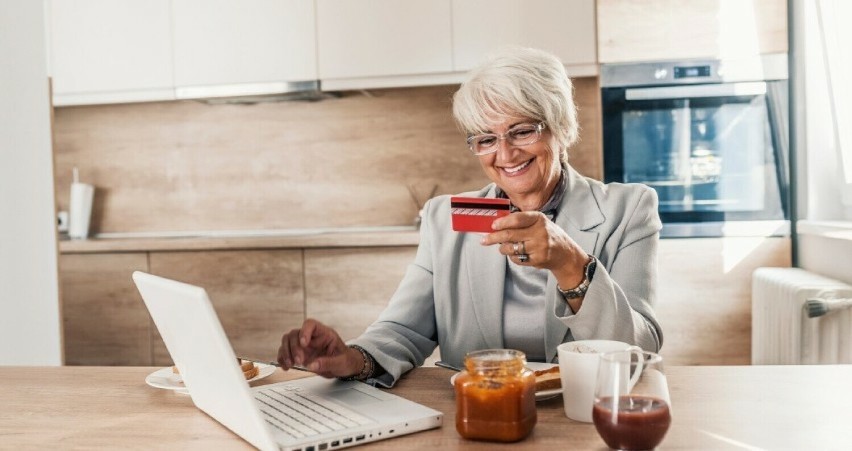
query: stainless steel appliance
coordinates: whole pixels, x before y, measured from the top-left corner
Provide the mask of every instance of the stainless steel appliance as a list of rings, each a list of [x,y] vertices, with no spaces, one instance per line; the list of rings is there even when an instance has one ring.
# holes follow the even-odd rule
[[[644,183],[654,188],[660,197],[659,212],[664,224],[662,236],[789,235],[788,210],[788,121],[787,54],[776,54],[750,60],[724,61],[716,60],[605,65],[601,68],[604,162],[604,181]]]

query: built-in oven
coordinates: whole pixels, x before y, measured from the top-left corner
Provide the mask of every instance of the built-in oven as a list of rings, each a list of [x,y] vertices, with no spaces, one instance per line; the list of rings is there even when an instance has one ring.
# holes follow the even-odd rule
[[[776,54],[750,60],[728,61],[692,61],[604,65],[601,69],[603,124],[604,176],[607,182],[643,183],[656,190],[659,200],[659,212],[664,225],[662,236],[719,236],[736,234],[789,235],[788,103],[787,54]]]

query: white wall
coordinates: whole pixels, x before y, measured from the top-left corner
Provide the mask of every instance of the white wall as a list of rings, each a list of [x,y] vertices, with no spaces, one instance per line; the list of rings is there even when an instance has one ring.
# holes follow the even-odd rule
[[[62,361],[61,328],[59,309],[56,231],[49,101],[44,30],[44,4],[37,0],[0,0],[0,365],[60,365]]]

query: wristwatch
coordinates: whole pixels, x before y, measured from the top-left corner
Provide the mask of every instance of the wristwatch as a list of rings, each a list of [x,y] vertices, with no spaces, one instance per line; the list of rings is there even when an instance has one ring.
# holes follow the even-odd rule
[[[564,290],[557,284],[557,289],[565,300],[584,297],[588,289],[593,278],[597,263],[597,259],[588,253],[589,260],[584,267],[584,278],[578,286],[572,289]]]

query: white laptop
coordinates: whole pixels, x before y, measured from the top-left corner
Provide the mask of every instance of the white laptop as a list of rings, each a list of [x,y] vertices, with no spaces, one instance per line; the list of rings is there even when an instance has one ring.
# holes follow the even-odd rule
[[[442,426],[443,413],[356,381],[345,382],[317,376],[251,388],[247,383],[232,348],[204,289],[199,287],[137,271],[133,273],[133,278],[195,405],[201,410],[258,448],[265,450],[325,451],[357,445]]]

